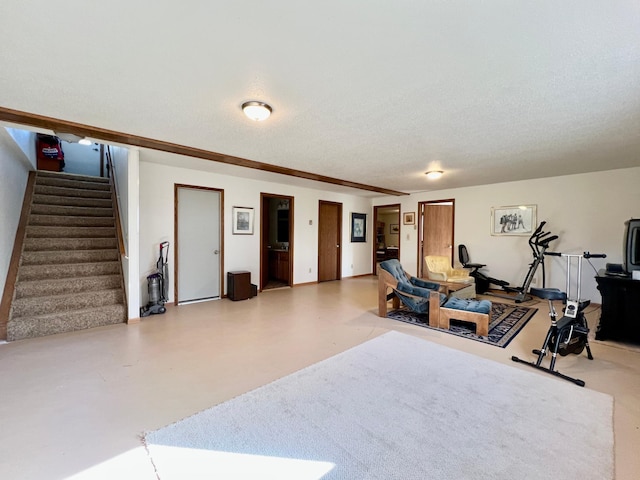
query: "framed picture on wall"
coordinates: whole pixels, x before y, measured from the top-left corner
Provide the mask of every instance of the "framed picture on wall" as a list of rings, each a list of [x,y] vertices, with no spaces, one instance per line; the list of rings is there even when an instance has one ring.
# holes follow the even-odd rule
[[[366,214],[356,213],[351,213],[351,242],[366,242]]]
[[[494,207],[491,210],[491,235],[498,236],[507,236],[511,235],[520,236],[530,236],[537,226],[536,219],[536,205],[522,205],[518,206]]]
[[[403,224],[408,225],[414,225],[415,223],[415,212],[405,212],[403,215]]]
[[[398,234],[400,230],[399,225],[400,224],[390,224],[390,234]]]
[[[232,207],[232,217],[233,224],[232,234],[238,234],[253,235],[254,213],[254,209],[247,207]]]

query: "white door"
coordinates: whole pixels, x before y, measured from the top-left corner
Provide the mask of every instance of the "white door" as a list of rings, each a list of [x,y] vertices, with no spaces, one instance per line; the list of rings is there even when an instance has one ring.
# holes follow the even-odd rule
[[[220,240],[220,192],[213,190],[179,187],[177,198],[177,290],[177,300],[178,304],[216,299],[220,298],[220,267],[221,263]]]

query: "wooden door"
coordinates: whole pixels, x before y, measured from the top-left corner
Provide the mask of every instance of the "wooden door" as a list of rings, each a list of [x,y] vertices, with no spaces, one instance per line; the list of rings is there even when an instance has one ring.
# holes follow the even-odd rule
[[[318,282],[324,281],[339,280],[341,277],[341,235],[342,213],[342,204],[333,202],[319,201],[319,208],[318,235]]]
[[[420,216],[421,240],[419,250],[419,272],[420,276],[425,276],[426,272],[424,257],[428,255],[433,255],[448,256],[453,263],[454,215],[454,200],[444,200],[436,202],[424,202],[420,204]]]

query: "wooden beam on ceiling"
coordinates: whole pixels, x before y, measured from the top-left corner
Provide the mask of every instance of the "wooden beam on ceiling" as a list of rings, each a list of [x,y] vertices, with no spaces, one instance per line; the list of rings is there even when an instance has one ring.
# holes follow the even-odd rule
[[[88,137],[106,142],[110,142],[155,150],[248,168],[347,187],[374,192],[386,195],[401,196],[407,193],[326,176],[322,175],[256,161],[154,139],[115,131],[26,112],[15,110],[0,106],[0,121],[4,121],[27,126],[47,129],[56,132],[72,133],[84,137]]]

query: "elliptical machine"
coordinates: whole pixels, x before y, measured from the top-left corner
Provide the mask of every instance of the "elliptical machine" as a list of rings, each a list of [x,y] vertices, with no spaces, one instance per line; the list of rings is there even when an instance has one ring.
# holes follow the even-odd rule
[[[168,299],[169,272],[168,267],[168,252],[169,242],[162,242],[159,247],[160,252],[158,260],[156,264],[157,272],[147,276],[149,301],[147,305],[140,308],[140,317],[145,317],[154,314],[162,314],[166,312],[165,304]]]
[[[534,278],[537,269],[540,265],[542,269],[542,286],[545,287],[545,275],[544,256],[545,252],[549,247],[550,242],[555,241],[558,237],[542,230],[546,222],[543,220],[529,238],[528,243],[534,258],[533,262],[529,266],[529,270],[521,286],[517,287],[511,286],[505,281],[486,276],[478,270],[486,265],[482,264],[476,264],[468,263],[468,254],[464,245],[459,245],[459,255],[462,265],[466,268],[473,268],[469,275],[475,278],[477,293],[485,293],[488,295],[515,301],[515,303],[519,303],[530,300],[532,298],[528,293],[530,285]],[[488,292],[490,284],[498,285],[505,293]]]
[[[590,300],[580,300],[581,288],[582,258],[606,258],[606,254],[591,254],[587,252],[581,254],[564,254],[556,252],[546,252],[546,255],[566,257],[567,261],[567,271],[566,288],[567,292],[563,292],[556,288],[532,288],[531,293],[540,298],[548,300],[551,320],[551,324],[541,348],[532,350],[538,357],[535,362],[526,361],[515,356],[511,358],[514,362],[523,363],[574,383],[579,386],[584,387],[586,383],[582,380],[567,376],[554,369],[558,354],[565,356],[571,353],[578,355],[586,348],[588,360],[593,360],[588,340],[589,330],[587,320],[584,314],[584,309],[590,304]],[[553,301],[561,300],[565,304],[564,315],[558,320]],[[576,288],[572,290],[571,274],[573,269],[577,274]],[[552,354],[549,366],[545,367],[541,365],[544,358],[548,353]]]

